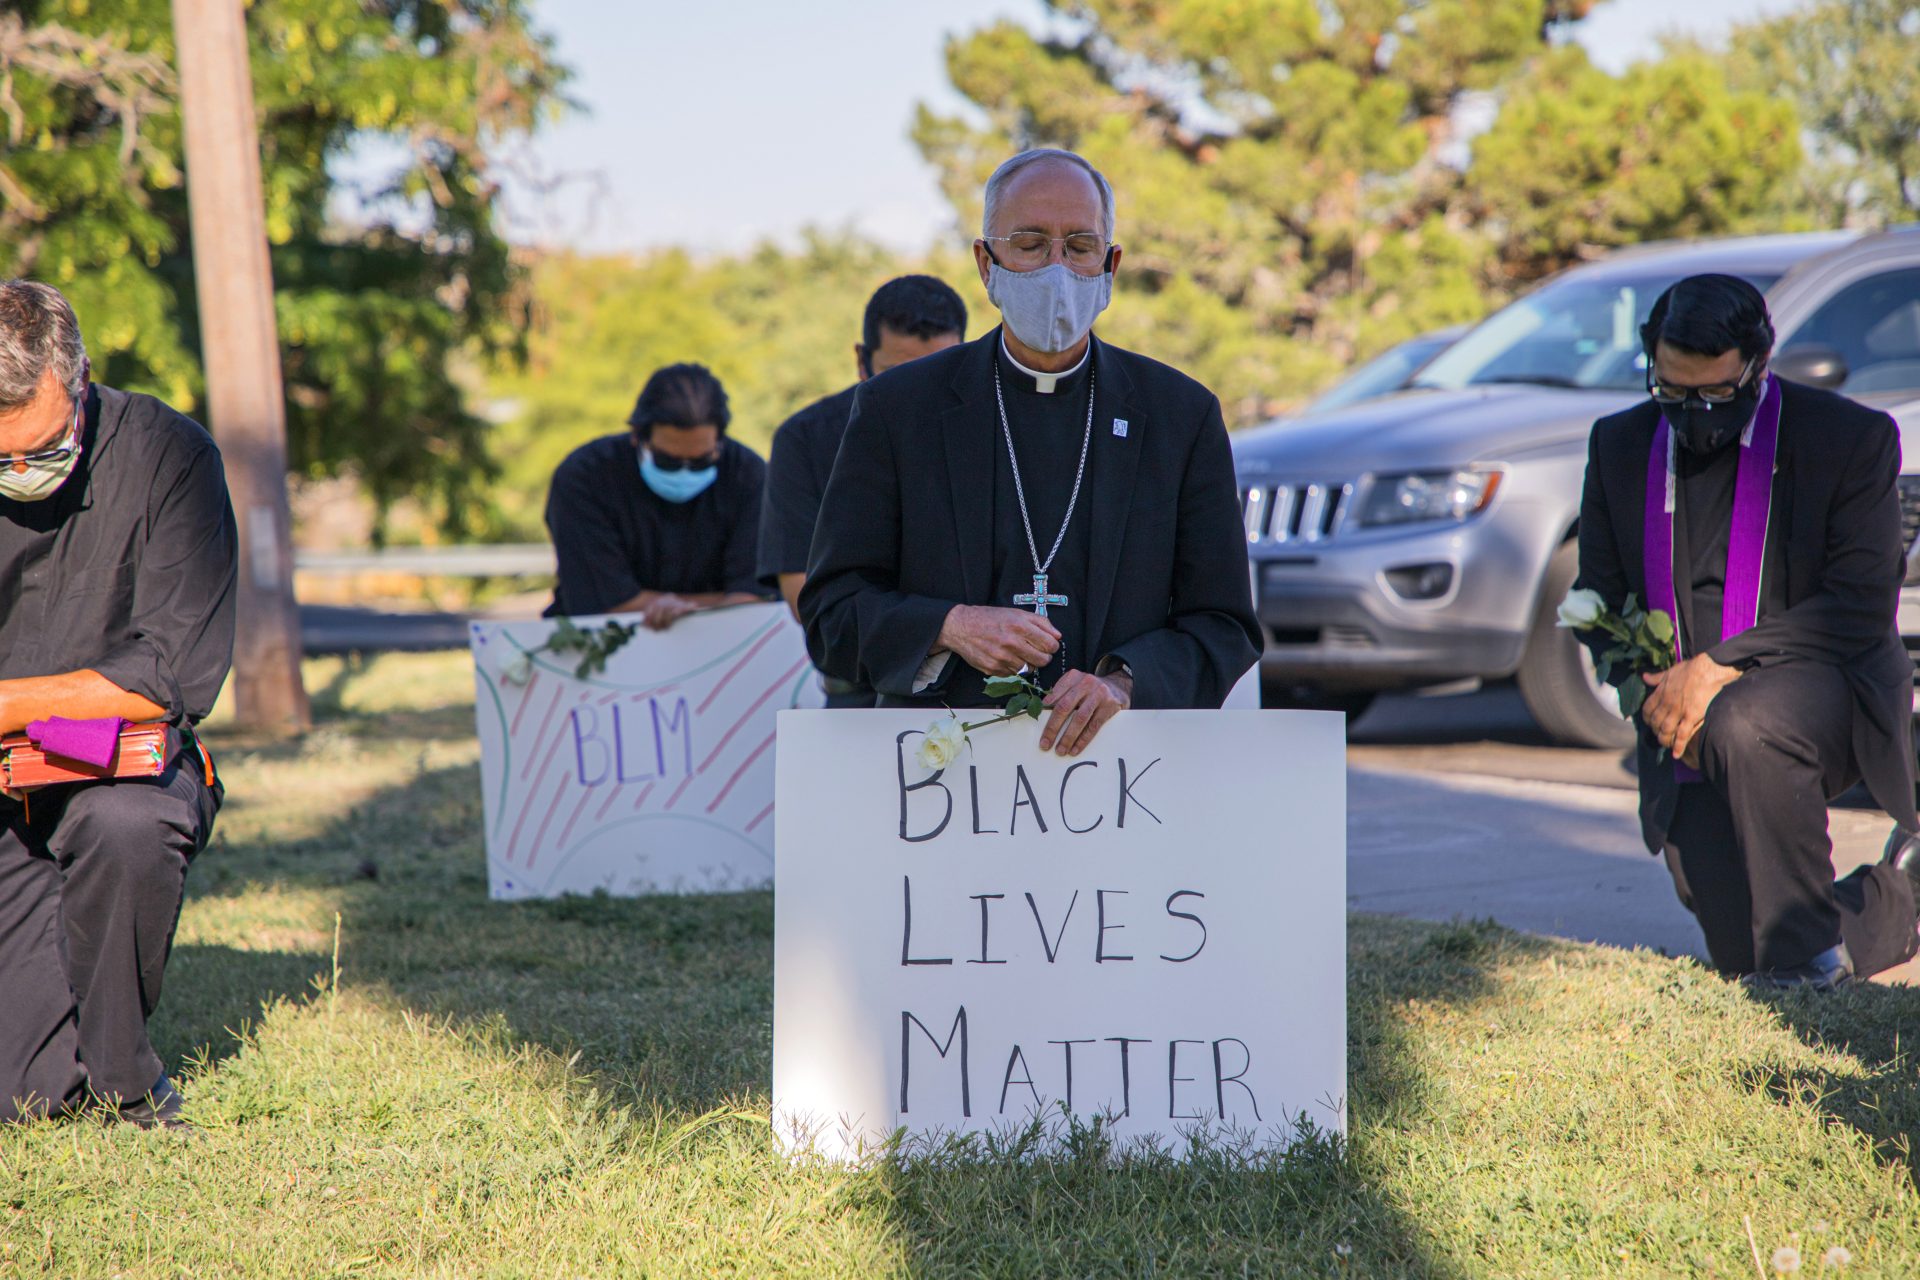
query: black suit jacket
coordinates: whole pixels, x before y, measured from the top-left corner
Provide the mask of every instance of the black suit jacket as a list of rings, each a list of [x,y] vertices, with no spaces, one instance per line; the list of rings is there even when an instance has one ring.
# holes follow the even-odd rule
[[[1840,666],[1853,693],[1855,759],[1874,798],[1907,829],[1920,828],[1915,812],[1912,710],[1915,668],[1896,629],[1895,615],[1905,566],[1896,478],[1900,469],[1899,435],[1892,418],[1838,395],[1783,380],[1781,419],[1759,617],[1753,629],[1704,650],[1717,663],[1744,667],[1795,658]],[[1597,591],[1617,610],[1630,592],[1646,603],[1644,511],[1650,450],[1660,414],[1651,400],[1594,424],[1579,527],[1580,586]],[[1658,746],[1642,723],[1638,750],[1643,833],[1651,850],[1663,849],[1679,792],[1670,769],[1660,763]],[[1684,613],[1690,606],[1684,567],[1676,573],[1676,600]],[[1682,526],[1676,519],[1676,565],[1687,564]],[[1604,636],[1584,637],[1597,656],[1608,644]]]
[[[977,340],[908,363],[861,384],[820,512],[799,607],[816,665],[831,675],[873,687],[892,703],[939,702],[961,661],[956,657],[936,684],[916,695],[912,684],[954,604],[1007,605],[993,598],[991,495],[1000,436],[991,371],[1001,336],[997,328]],[[1133,705],[1143,708],[1216,708],[1260,653],[1261,632],[1252,607],[1248,561],[1230,450],[1218,400],[1204,386],[1165,365],[1094,340],[1096,400],[1085,494],[1093,524],[1087,599],[1073,601],[1070,625],[1086,626],[1090,653],[1127,662],[1134,674]],[[1127,421],[1125,436],[1114,434],[1115,419]]]

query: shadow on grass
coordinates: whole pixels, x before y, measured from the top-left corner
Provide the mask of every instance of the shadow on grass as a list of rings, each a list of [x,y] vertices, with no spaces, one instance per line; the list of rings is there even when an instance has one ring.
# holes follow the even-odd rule
[[[1902,1169],[1910,1183],[1920,1188],[1920,1089],[1913,1045],[1920,1036],[1920,988],[1894,985],[1863,984],[1826,996],[1803,993],[1757,994],[1752,998],[1771,1007],[1778,1019],[1811,1048],[1850,1055],[1861,1067],[1857,1074],[1763,1064],[1755,1082],[1778,1100],[1813,1106],[1833,1120],[1851,1127],[1871,1141],[1879,1158]]]
[[[1453,1280],[1472,1273],[1431,1251],[1430,1236],[1384,1190],[1399,1171],[1371,1135],[1398,1124],[1419,1125],[1433,1100],[1433,1087],[1413,1058],[1404,1012],[1418,1003],[1471,1004],[1488,991],[1487,969],[1507,952],[1538,946],[1489,922],[1430,926],[1354,916],[1349,941],[1349,1138],[1311,1136],[1287,1152],[1244,1158],[1197,1150],[1181,1162],[1165,1156],[1112,1157],[1103,1141],[1069,1131],[1062,1150],[1042,1156],[1016,1146],[987,1151],[962,1163],[935,1160],[891,1166],[883,1172],[891,1210],[914,1275],[1345,1275]]]
[[[190,879],[190,897],[245,931],[248,912],[285,912],[284,900],[316,892],[342,913],[342,980],[416,1012],[493,1025],[571,1058],[597,1077],[609,1105],[657,1106],[680,1115],[763,1105],[771,1072],[773,900],[768,892],[640,899],[592,897],[504,904],[487,900],[477,771],[457,766],[426,771],[378,792],[300,840],[245,835],[203,855]],[[848,1186],[849,1197],[882,1196],[913,1274],[1355,1274],[1445,1279],[1468,1274],[1431,1251],[1430,1235],[1396,1206],[1386,1188],[1403,1172],[1369,1132],[1419,1123],[1433,1092],[1410,1048],[1409,1006],[1472,1003],[1484,993],[1497,952],[1533,945],[1490,925],[1415,926],[1361,918],[1351,935],[1349,1005],[1350,1113],[1360,1119],[1349,1142],[1318,1141],[1246,1166],[1216,1159],[1114,1161],[1098,1149],[891,1167]],[[192,945],[178,948],[154,1034],[171,1068],[203,1047],[216,1058],[239,1046],[233,1034],[268,1001],[305,994],[330,962],[330,939],[269,952]]]
[[[238,1052],[250,1024],[265,1006],[282,999],[299,999],[314,992],[314,979],[328,969],[330,957],[319,953],[243,950],[223,945],[191,944],[175,946],[168,963],[162,1015],[151,1026],[155,1048],[171,1070],[184,1061],[216,1063]]]

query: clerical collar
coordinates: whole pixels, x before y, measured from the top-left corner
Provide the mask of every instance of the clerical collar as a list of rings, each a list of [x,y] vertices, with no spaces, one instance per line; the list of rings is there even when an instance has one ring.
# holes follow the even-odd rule
[[[1007,367],[1003,372],[1009,379],[1011,385],[1027,392],[1050,395],[1064,388],[1070,389],[1076,385],[1087,367],[1092,351],[1091,338],[1080,360],[1070,368],[1056,373],[1036,371],[1020,363],[1008,350],[1003,333],[1000,345],[1000,353]]]

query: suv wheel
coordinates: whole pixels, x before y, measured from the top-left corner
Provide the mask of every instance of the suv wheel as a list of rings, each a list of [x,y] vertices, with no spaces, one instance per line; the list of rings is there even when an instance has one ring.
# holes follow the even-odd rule
[[[1577,576],[1577,543],[1568,540],[1554,553],[1547,571],[1535,617],[1516,678],[1523,700],[1539,726],[1560,745],[1621,750],[1633,743],[1636,734],[1632,723],[1620,714],[1615,689],[1599,681],[1590,653],[1570,632],[1556,626],[1558,606]]]

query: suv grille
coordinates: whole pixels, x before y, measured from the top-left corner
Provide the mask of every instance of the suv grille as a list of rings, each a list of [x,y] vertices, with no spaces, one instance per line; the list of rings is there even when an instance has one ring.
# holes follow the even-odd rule
[[[1242,487],[1241,494],[1245,530],[1249,544],[1263,543],[1316,542],[1336,536],[1347,512],[1353,490],[1352,485],[1308,483],[1299,485],[1259,485]]]

